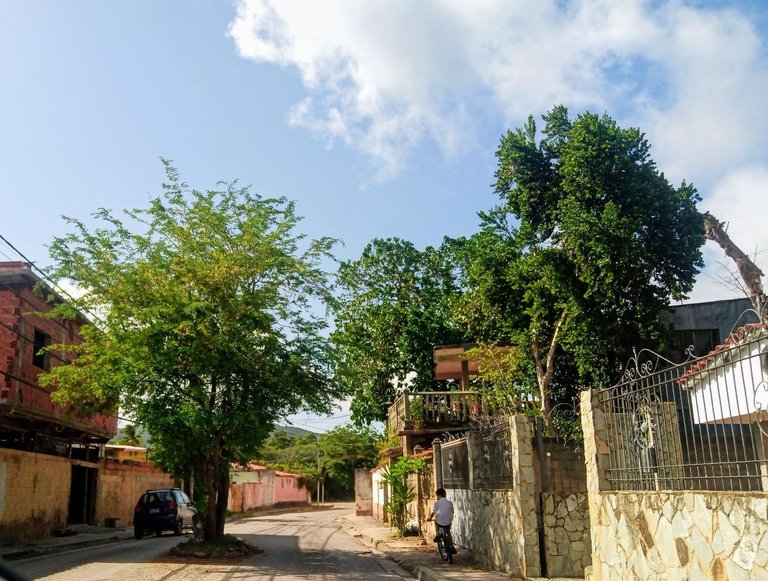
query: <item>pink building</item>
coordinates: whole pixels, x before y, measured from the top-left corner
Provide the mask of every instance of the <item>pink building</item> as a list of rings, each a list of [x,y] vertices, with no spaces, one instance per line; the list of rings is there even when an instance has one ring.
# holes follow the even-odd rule
[[[306,487],[302,484],[300,475],[296,474],[273,470],[256,464],[249,464],[245,468],[233,467],[229,495],[229,510],[233,512],[245,512],[259,508],[263,508],[287,504],[310,503],[310,494]]]

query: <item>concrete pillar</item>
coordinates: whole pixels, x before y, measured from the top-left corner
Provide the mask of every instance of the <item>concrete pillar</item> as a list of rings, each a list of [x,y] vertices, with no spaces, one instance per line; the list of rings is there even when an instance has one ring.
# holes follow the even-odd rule
[[[521,414],[510,417],[510,467],[512,471],[513,493],[514,502],[518,505],[518,513],[521,517],[519,545],[518,549],[520,572],[521,577],[538,577],[542,575],[541,566],[539,532],[537,513],[537,503],[536,476],[533,464],[533,425],[527,416]]]
[[[372,480],[372,476],[369,469],[361,468],[354,471],[355,488],[356,516],[372,516],[373,512],[372,499],[373,499]]]
[[[584,441],[584,455],[586,467],[587,488],[590,520],[591,545],[593,553],[591,570],[585,571],[585,575],[593,581],[602,581],[602,561],[600,537],[601,523],[601,492],[610,490],[607,474],[610,464],[610,449],[608,436],[610,417],[604,410],[599,401],[599,393],[595,390],[581,391],[580,398],[581,418]]]
[[[437,438],[435,438],[432,443],[433,453],[433,481],[435,484],[435,488],[443,488],[444,484],[442,466],[442,442]]]

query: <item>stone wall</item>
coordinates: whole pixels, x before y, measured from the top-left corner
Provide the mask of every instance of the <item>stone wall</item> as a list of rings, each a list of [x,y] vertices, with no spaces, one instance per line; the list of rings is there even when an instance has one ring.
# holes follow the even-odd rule
[[[592,566],[587,576],[595,581],[620,579],[677,580],[689,579],[740,580],[768,580],[768,496],[765,492],[648,491],[618,492],[611,490],[606,476],[610,463],[611,450],[607,437],[607,428],[613,417],[601,406],[596,392],[590,391],[581,394],[582,421],[588,488],[588,499],[591,524]]]
[[[590,520],[586,493],[543,492],[542,497],[542,506],[548,577],[582,577],[586,566],[591,565]]]
[[[519,415],[509,418],[509,459],[511,476],[509,486],[503,489],[483,489],[475,487],[474,469],[482,460],[483,448],[478,434],[472,431],[468,436],[468,488],[451,488],[448,482],[444,482],[448,498],[454,502],[455,512],[453,531],[454,539],[458,545],[472,550],[476,558],[483,566],[523,577],[537,577],[541,575],[541,564],[538,515],[539,487],[533,447],[533,427],[527,416]],[[435,466],[446,465],[438,458],[442,452],[435,451]],[[435,485],[440,486],[440,474],[435,474]]]
[[[458,546],[471,549],[476,559],[481,565],[517,576],[525,576],[525,546],[520,528],[523,517],[520,513],[520,504],[515,499],[515,493],[511,490],[495,490],[491,491],[454,489],[447,491],[448,498],[454,502],[455,514],[452,530],[454,540]]]
[[[38,538],[49,534],[52,529],[66,527],[71,480],[71,465],[68,459],[47,455],[0,448],[0,541],[21,541]]]
[[[595,579],[633,579],[666,580],[703,579],[726,580],[768,579],[768,499],[763,493],[672,492],[634,493],[600,493],[598,514],[592,525],[593,555],[593,574]]]

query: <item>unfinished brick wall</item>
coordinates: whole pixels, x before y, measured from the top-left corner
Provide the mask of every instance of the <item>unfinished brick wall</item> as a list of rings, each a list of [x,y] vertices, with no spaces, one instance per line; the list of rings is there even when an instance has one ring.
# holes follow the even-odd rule
[[[133,512],[138,498],[146,489],[155,488],[172,487],[174,483],[172,477],[150,462],[120,461],[107,460],[100,463],[97,490],[95,517],[95,524],[106,525],[109,519],[119,519],[116,526],[123,527],[132,526]]]
[[[0,542],[28,540],[48,535],[52,529],[66,526],[71,480],[71,465],[68,459],[59,457],[0,448]]]
[[[93,415],[89,418],[74,417],[64,413],[61,407],[52,401],[50,395],[53,389],[39,387],[38,376],[46,370],[34,364],[35,350],[34,338],[36,329],[50,337],[51,344],[62,344],[69,345],[79,343],[79,324],[73,321],[52,320],[41,317],[35,313],[49,311],[51,307],[27,286],[19,284],[10,284],[0,289],[0,369],[4,372],[0,381],[0,400],[5,400],[4,404],[19,410],[32,409],[37,416],[41,414],[51,420],[82,428],[86,431],[109,437],[114,435],[116,428],[116,416]],[[50,368],[67,362],[69,355],[63,352],[56,352],[49,355]]]
[[[586,493],[587,488],[586,479],[586,470],[583,453],[574,443],[568,446],[562,444],[553,439],[545,438],[544,443],[545,456],[542,469],[547,471],[549,491],[576,493]]]

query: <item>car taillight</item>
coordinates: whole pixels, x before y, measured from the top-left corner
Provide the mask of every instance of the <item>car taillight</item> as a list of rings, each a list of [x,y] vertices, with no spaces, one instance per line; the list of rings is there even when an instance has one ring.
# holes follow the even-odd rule
[[[176,510],[177,508],[177,504],[173,501],[171,501],[168,506],[169,510]]]
[[[137,504],[135,508],[135,512],[138,513],[140,513],[142,509],[141,505],[139,504]]]

